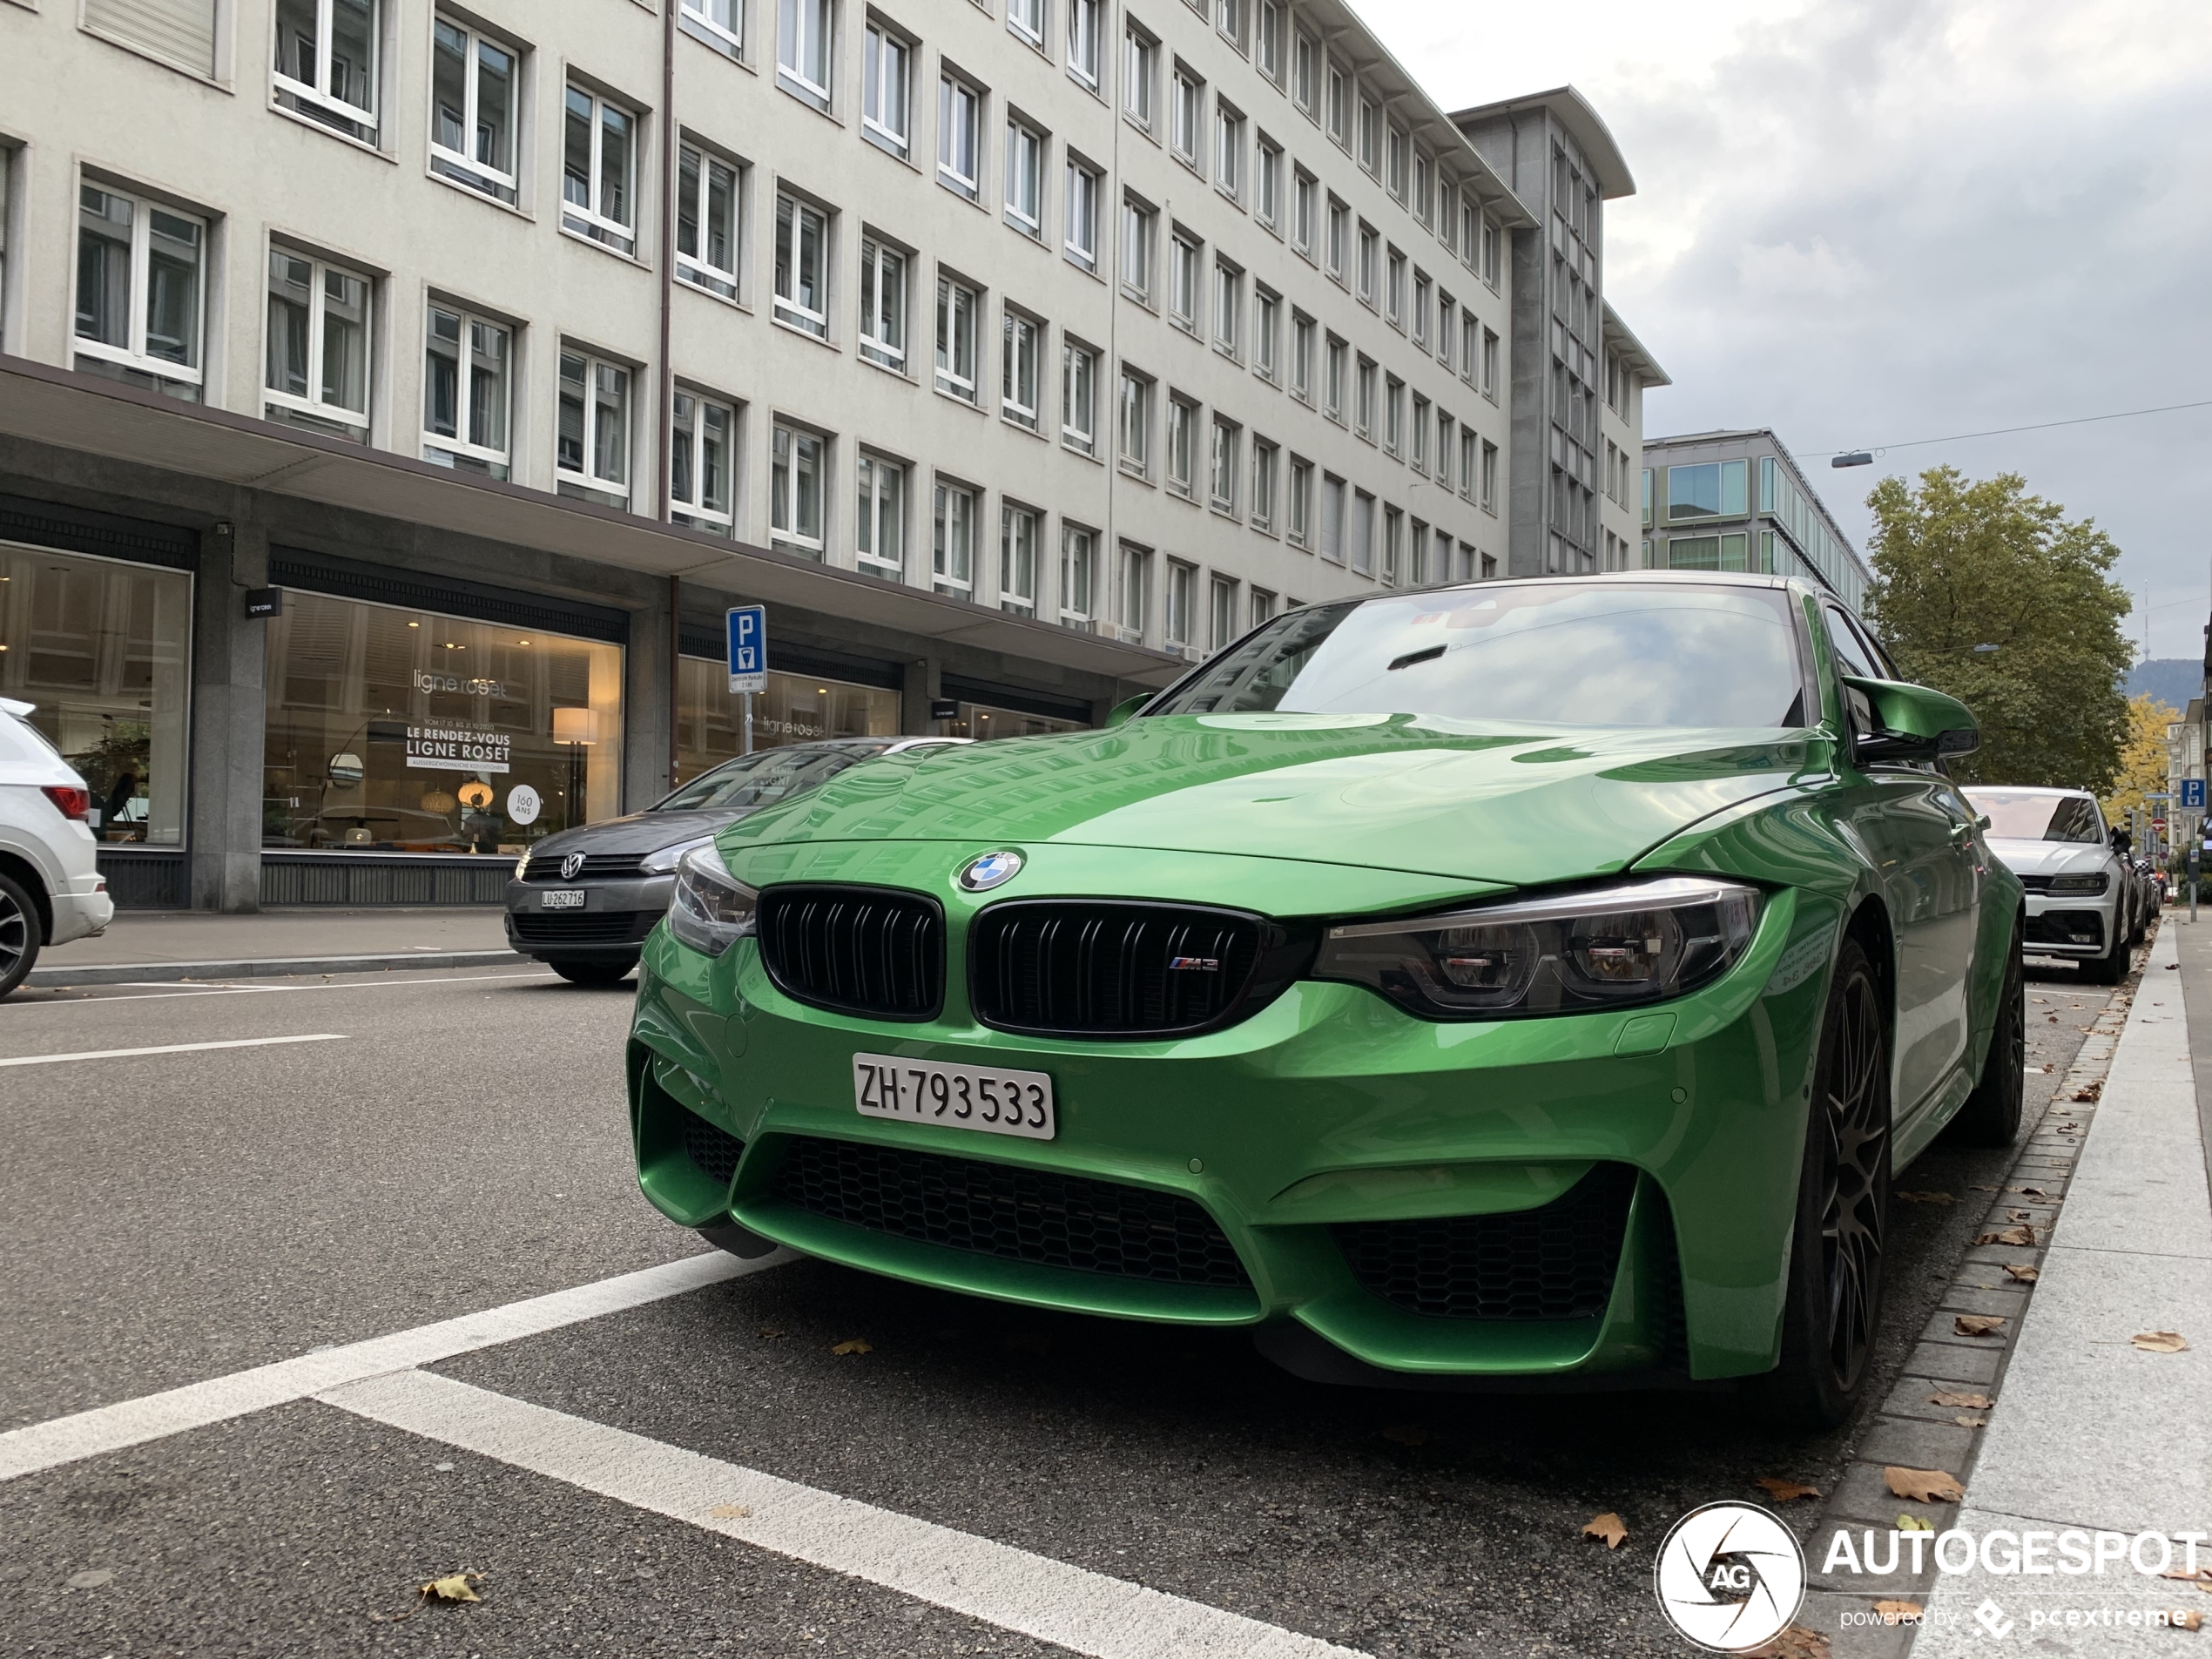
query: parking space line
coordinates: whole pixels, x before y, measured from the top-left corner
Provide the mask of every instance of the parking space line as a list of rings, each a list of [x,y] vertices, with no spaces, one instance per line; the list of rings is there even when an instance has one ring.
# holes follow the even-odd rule
[[[519,1339],[686,1292],[798,1259],[786,1251],[746,1261],[718,1251],[547,1294],[0,1433],[0,1482],[304,1399],[338,1386]]]
[[[1368,1659],[1353,1649],[1000,1543],[430,1373],[410,1370],[381,1375],[317,1393],[317,1399],[361,1417],[561,1481],[565,1484],[1100,1659]]]
[[[301,1035],[219,1041],[88,1051],[78,1051],[0,1058],[0,1067],[18,1067],[95,1060],[347,1040],[345,1034],[308,1034]]]

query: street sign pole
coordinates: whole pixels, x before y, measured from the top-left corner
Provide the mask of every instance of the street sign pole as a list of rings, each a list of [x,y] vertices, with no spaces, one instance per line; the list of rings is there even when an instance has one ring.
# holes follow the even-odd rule
[[[729,690],[742,698],[742,754],[752,754],[754,739],[753,697],[765,691],[767,666],[765,605],[754,604],[731,608],[725,617]]]

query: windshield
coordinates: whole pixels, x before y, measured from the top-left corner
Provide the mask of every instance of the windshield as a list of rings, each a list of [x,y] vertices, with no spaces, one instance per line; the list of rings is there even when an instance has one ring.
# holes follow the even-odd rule
[[[1979,788],[1966,792],[1968,800],[1992,821],[1987,833],[1994,838],[2086,844],[2101,844],[2105,839],[2103,824],[2095,802],[2091,797]]]
[[[772,804],[818,784],[880,751],[873,749],[837,749],[794,748],[773,750],[732,760],[685,785],[657,804],[652,810],[716,810],[748,811]]]
[[[1339,713],[1395,713],[1605,726],[1763,726],[1806,722],[1787,590],[1667,583],[1550,583],[1524,585],[1497,584],[1307,608],[1277,619],[1211,664],[1146,715],[1281,711]]]

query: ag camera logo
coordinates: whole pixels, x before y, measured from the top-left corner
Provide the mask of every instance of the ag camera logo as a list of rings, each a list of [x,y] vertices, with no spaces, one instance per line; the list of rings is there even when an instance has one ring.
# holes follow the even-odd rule
[[[1023,866],[1024,859],[1019,851],[1003,849],[981,854],[968,861],[958,873],[957,880],[961,888],[970,892],[987,891],[1001,886],[1013,878]]]
[[[1737,1654],[1757,1648],[1777,1636],[1795,1619],[1804,1595],[1806,1569],[1796,1537],[1777,1516],[1757,1506],[1717,1501],[1691,1511],[1675,1524],[1660,1547],[1655,1567],[1655,1591],[1662,1612],[1679,1634],[1702,1649]]]

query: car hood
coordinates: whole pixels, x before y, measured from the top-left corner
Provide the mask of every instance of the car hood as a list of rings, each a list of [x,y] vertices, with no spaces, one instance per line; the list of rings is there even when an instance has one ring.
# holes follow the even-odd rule
[[[2009,870],[2020,876],[2088,873],[2103,869],[2114,856],[2102,844],[2054,841],[1993,837],[1987,841],[1991,850]]]
[[[742,813],[725,810],[644,811],[558,832],[530,845],[530,856],[541,857],[574,852],[597,854],[642,854],[711,836],[743,816]]]
[[[1516,885],[1615,873],[1700,818],[1829,772],[1830,742],[1819,732],[1759,729],[1602,729],[1417,717],[1267,713],[1143,718],[1104,732],[1014,739],[890,759],[845,772],[802,798],[758,813],[718,839],[727,853],[798,842],[901,841],[1108,846],[1332,863]]]

